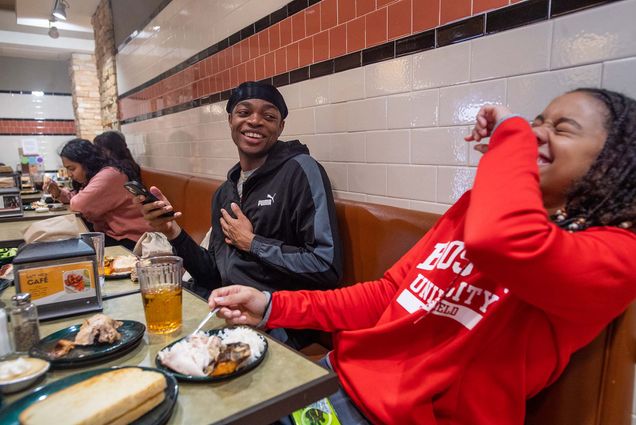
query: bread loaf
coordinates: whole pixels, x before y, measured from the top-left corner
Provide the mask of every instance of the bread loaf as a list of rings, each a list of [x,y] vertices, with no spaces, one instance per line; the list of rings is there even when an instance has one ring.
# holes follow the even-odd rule
[[[119,256],[114,258],[111,266],[112,268],[112,273],[121,273],[130,272],[134,269],[138,259],[134,256]]]
[[[100,374],[55,393],[45,399],[35,403],[21,413],[19,417],[20,423],[26,425],[42,425],[51,423],[52,418],[64,418],[64,423],[71,425],[105,425],[115,421],[119,424],[119,419],[123,418],[129,413],[134,412],[131,421],[141,416],[161,402],[164,396],[164,391],[167,385],[164,375],[153,371],[147,371],[137,368],[124,368]]]
[[[117,418],[113,421],[108,423],[108,425],[124,425],[129,424],[151,410],[165,400],[165,392],[161,390],[161,392],[147,401],[143,403],[139,406]]]

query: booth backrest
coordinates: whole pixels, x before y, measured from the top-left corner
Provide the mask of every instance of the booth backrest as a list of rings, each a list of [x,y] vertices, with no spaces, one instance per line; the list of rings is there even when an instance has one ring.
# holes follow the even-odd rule
[[[527,403],[526,425],[630,425],[634,380],[634,362],[636,358],[636,309],[633,304],[626,312],[603,331],[591,344],[574,354],[565,372],[555,384],[541,392]],[[336,205],[339,230],[343,244],[344,272],[343,285],[379,278],[394,263],[434,225],[439,215],[368,203],[337,200]],[[210,205],[213,194],[222,182],[218,180],[196,177],[144,168],[141,174],[146,187],[158,186],[177,210],[184,213],[180,223],[197,242],[201,241],[210,226],[211,214]]]
[[[440,215],[369,203],[340,200],[336,200],[336,207],[339,231],[343,246],[344,269],[343,284],[347,285],[379,278],[392,265],[416,243],[435,224]]]

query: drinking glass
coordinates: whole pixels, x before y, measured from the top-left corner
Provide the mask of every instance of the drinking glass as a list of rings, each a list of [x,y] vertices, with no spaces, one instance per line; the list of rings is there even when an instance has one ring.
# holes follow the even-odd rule
[[[80,238],[85,242],[94,248],[96,255],[96,259],[98,268],[98,272],[100,284],[103,288],[105,278],[104,263],[104,257],[105,237],[104,233],[100,232],[88,232],[80,234]]]
[[[181,257],[172,256],[157,256],[139,261],[136,267],[139,281],[147,328],[150,333],[161,334],[172,333],[182,326],[182,290],[181,283],[183,272]]]

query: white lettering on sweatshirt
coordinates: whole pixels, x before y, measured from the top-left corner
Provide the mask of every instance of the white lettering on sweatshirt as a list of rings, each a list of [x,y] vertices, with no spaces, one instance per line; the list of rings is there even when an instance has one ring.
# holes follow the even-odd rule
[[[465,256],[464,241],[452,241],[445,243],[437,243],[434,248],[433,252],[421,263],[417,265],[417,268],[422,270],[447,269],[451,266],[454,272],[463,276],[467,276],[472,272],[473,264],[467,260]],[[458,256],[459,256],[459,260],[455,261]]]
[[[489,307],[501,298],[497,295],[488,290],[472,285],[462,280],[456,285],[451,286],[446,292],[421,273],[418,273],[408,287],[398,296],[397,301],[406,311],[412,314],[422,309],[436,315],[452,318],[467,328],[472,329],[483,317]],[[416,266],[417,269],[426,271],[451,269],[454,274],[464,277],[469,275],[473,270],[473,266],[465,256],[464,242],[460,241],[452,241],[445,243],[437,243],[432,252],[425,260]],[[505,289],[503,293],[509,293]]]

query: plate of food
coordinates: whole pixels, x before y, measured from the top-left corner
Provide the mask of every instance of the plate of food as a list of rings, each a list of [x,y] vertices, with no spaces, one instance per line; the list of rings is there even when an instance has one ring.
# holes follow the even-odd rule
[[[23,356],[19,356],[14,358],[6,358],[0,361],[0,392],[5,393],[11,393],[19,391],[29,387],[37,382],[49,369],[50,365],[47,361],[37,358]]]
[[[122,355],[136,347],[141,341],[146,328],[144,324],[130,320],[115,320],[102,313],[94,315],[83,322],[58,331],[42,339],[30,350],[29,354],[33,357],[41,358],[50,362],[53,368],[68,368],[84,366],[90,363],[102,362]]]
[[[262,335],[247,326],[236,326],[200,332],[180,339],[163,348],[156,356],[155,363],[159,369],[166,371],[174,375],[178,380],[196,382],[214,382],[233,378],[241,375],[257,367],[263,360],[268,349],[268,343]]]
[[[15,257],[17,254],[18,249],[16,248],[0,248],[0,265],[8,264],[8,263],[12,262]]]
[[[65,423],[102,423],[131,423],[137,425],[164,424],[170,419],[178,396],[178,385],[176,379],[166,372],[152,368],[129,366],[97,369],[81,372],[58,380],[38,389],[0,410],[0,423],[8,425],[19,424],[37,425],[55,423],[63,418]]]
[[[137,257],[133,255],[122,255],[118,256],[106,256],[104,259],[104,273],[105,279],[120,279],[129,278],[138,261]]]

